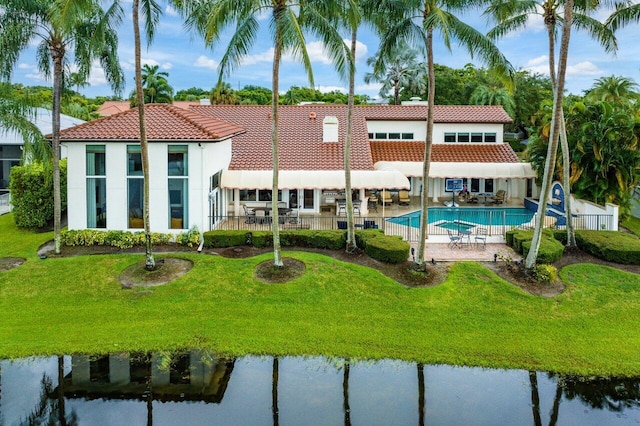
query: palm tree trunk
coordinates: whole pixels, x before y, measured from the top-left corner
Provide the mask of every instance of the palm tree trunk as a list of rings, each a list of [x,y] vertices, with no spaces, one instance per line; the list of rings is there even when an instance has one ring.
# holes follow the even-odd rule
[[[533,421],[534,426],[542,426],[540,408],[540,403],[537,379],[537,373],[534,371],[529,371],[529,377],[531,389],[531,405],[532,409]]]
[[[353,108],[354,109],[355,66],[351,68],[349,79],[349,87],[347,115],[346,132],[344,150],[345,189],[346,201],[347,225],[347,234],[346,251],[350,253],[354,252],[357,248],[355,237],[355,232],[353,208],[353,204],[351,196],[351,177],[350,162]],[[355,58],[356,51],[357,29],[352,29],[351,46],[351,57]]]
[[[425,422],[425,388],[424,369],[424,365],[420,363],[417,364],[418,384],[418,397],[419,419],[419,426],[424,426]]]
[[[135,73],[136,95],[138,106],[141,154],[143,174],[143,197],[144,221],[145,243],[145,268],[150,271],[156,268],[155,260],[152,253],[150,227],[149,200],[149,166],[144,104],[144,97],[142,85],[141,68],[141,49],[140,32],[138,19],[139,9],[139,0],[133,0],[133,11],[132,15],[134,30],[135,56]]]
[[[571,201],[571,184],[570,180],[571,170],[571,163],[567,137],[566,128],[566,124],[563,109],[560,114],[562,114],[560,124],[560,142],[562,151],[563,163],[563,177],[564,199],[564,203],[566,215],[566,223],[567,239],[566,246],[570,248],[575,248],[576,246],[575,233],[571,211],[572,202]]]
[[[272,205],[276,207],[272,212],[277,212],[278,191],[279,181],[278,183],[279,163],[278,122],[279,82],[279,70],[281,55],[282,43],[280,29],[277,29],[276,40],[275,38],[273,65],[272,84],[273,88],[272,99],[272,154],[273,170],[272,193]],[[283,266],[283,262],[281,256],[281,246],[280,241],[278,216],[275,213],[272,217],[273,246],[274,250],[274,266],[279,268]]]
[[[546,210],[546,205],[551,189],[557,153],[559,136],[561,126],[560,122],[563,117],[562,110],[563,95],[566,72],[566,66],[568,55],[568,48],[573,15],[573,0],[568,0],[565,4],[564,20],[560,51],[559,64],[557,78],[554,90],[553,116],[552,118],[550,135],[542,187],[542,191],[540,195],[538,213],[536,217],[536,222],[530,250],[525,261],[525,268],[532,268],[535,264],[542,236],[542,227]]]
[[[427,31],[427,44],[426,48],[427,54],[428,78],[428,99],[425,148],[424,152],[422,177],[423,183],[421,198],[422,208],[420,218],[420,235],[418,243],[418,255],[414,261],[419,265],[424,265],[424,258],[427,235],[428,223],[428,212],[429,176],[430,162],[432,146],[433,128],[433,113],[435,98],[435,84],[433,50],[433,31],[430,27]]]
[[[54,67],[53,72],[53,90],[52,113],[52,139],[53,161],[53,191],[54,213],[53,223],[54,235],[54,249],[56,254],[60,254],[61,238],[61,211],[62,207],[60,181],[60,125],[61,103],[61,96],[63,80],[63,65],[64,47],[60,41],[56,46],[51,47],[51,53]]]
[[[272,409],[273,425],[278,426],[279,424],[278,394],[279,368],[279,361],[277,357],[274,357],[273,361],[272,370]]]
[[[345,426],[351,426],[350,408],[349,399],[349,381],[350,365],[347,361],[344,366],[343,377],[343,401],[344,423]]]

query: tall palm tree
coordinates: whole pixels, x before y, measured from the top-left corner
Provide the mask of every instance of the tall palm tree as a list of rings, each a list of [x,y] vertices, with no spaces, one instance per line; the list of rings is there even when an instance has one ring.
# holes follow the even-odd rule
[[[544,214],[546,211],[546,201],[549,197],[551,189],[560,133],[564,130],[564,118],[562,106],[568,54],[568,49],[573,18],[573,0],[566,0],[564,7],[564,15],[557,76],[553,84],[554,88],[553,113],[546,161],[540,197],[540,206],[536,216],[535,225],[531,247],[525,260],[525,267],[531,269],[535,265],[542,236],[542,228],[544,221]],[[569,222],[571,215],[567,201],[569,197],[565,195],[565,205],[567,205],[567,222]],[[566,155],[568,158],[568,146],[567,144]]]
[[[393,105],[400,105],[400,94],[401,90],[408,90],[414,93],[424,93],[425,89],[426,71],[424,63],[418,61],[419,51],[411,48],[405,42],[398,46],[396,51],[392,53],[384,69],[374,69],[374,72],[366,73],[363,80],[368,84],[375,81],[382,83],[379,93],[381,97],[385,98],[389,97],[389,92],[392,92]],[[367,60],[367,65],[374,67],[379,58],[372,57]]]
[[[563,2],[555,0],[498,0],[491,3],[484,14],[494,19],[499,23],[487,34],[492,38],[499,38],[509,33],[526,27],[530,15],[540,15],[545,23],[548,41],[549,70],[552,86],[555,90],[557,75],[555,63],[555,43],[559,27],[563,23],[562,12]],[[592,2],[580,2],[573,15],[574,27],[586,31],[590,37],[599,42],[607,52],[614,52],[617,48],[616,40],[611,29],[596,19],[587,14],[601,3],[613,3],[607,0],[603,1],[596,0]],[[570,177],[568,172],[563,174],[563,185],[565,192],[565,205],[567,212],[567,246],[572,247],[576,245],[571,212],[571,196]],[[564,117],[561,117],[560,130],[560,141],[562,149],[563,169],[567,171],[571,170],[571,165],[564,121]],[[541,220],[546,210],[546,203],[542,202],[539,207],[538,216],[540,220],[540,227],[545,222]]]
[[[133,0],[132,11],[135,51],[135,68],[136,102],[138,107],[142,166],[143,172],[143,195],[144,217],[145,247],[145,269],[154,270],[156,265],[151,246],[150,218],[149,207],[149,167],[144,105],[144,95],[142,83],[141,48],[141,42],[139,22],[139,12],[142,11],[144,22],[146,40],[148,46],[152,43],[162,10],[155,0]],[[56,6],[62,21],[68,20],[75,13],[88,7],[98,8],[102,0],[56,0]],[[122,22],[123,12],[121,0],[113,0],[99,23],[99,29],[111,32]]]
[[[222,30],[231,24],[236,23],[236,29],[219,64],[219,82],[234,69],[239,66],[242,59],[250,50],[257,38],[259,27],[265,12],[269,11],[268,27],[273,44],[271,133],[273,178],[272,185],[272,200],[276,201],[278,196],[279,151],[278,136],[279,83],[280,65],[283,52],[291,52],[302,61],[310,83],[313,87],[313,77],[310,59],[306,49],[305,30],[315,34],[321,38],[326,48],[326,52],[332,60],[341,76],[345,76],[348,65],[352,64],[348,50],[329,17],[336,14],[326,12],[331,10],[338,11],[337,1],[304,0],[300,1],[286,0],[247,0],[240,2],[233,0],[178,0],[176,6],[187,16],[186,23],[187,27],[201,34],[209,46],[218,41]],[[278,220],[272,221],[274,256],[274,267],[282,267],[279,225]]]
[[[61,15],[62,10],[49,0],[4,0],[0,11],[0,44],[2,51],[0,58],[0,77],[9,79],[20,55],[33,41],[37,42],[37,60],[39,69],[42,74],[53,78],[52,125],[54,221],[55,252],[60,253],[61,204],[59,163],[60,159],[60,125],[61,99],[65,66],[70,60],[67,54],[69,50],[73,50],[73,59],[81,75],[88,77],[93,59],[99,60],[112,87],[117,92],[121,91],[124,80],[117,57],[117,36],[115,32],[99,26],[105,12],[97,5],[90,3],[76,9],[63,19]]]
[[[424,257],[427,234],[428,216],[429,174],[433,136],[435,86],[433,48],[434,32],[439,32],[447,48],[451,50],[451,40],[455,39],[473,55],[477,55],[501,76],[512,73],[510,65],[491,40],[455,16],[453,12],[459,12],[480,3],[480,1],[432,0],[382,0],[378,3],[377,16],[387,22],[376,22],[381,34],[379,54],[373,73],[384,69],[392,54],[397,51],[402,42],[414,43],[427,55],[428,101],[426,128],[426,137],[423,161],[422,182],[422,209],[420,217],[420,235],[418,243],[418,251],[415,261],[424,268]]]
[[[616,5],[616,9],[608,19],[607,18],[606,25],[614,32],[623,27],[633,22],[640,23],[640,3],[625,2]]]

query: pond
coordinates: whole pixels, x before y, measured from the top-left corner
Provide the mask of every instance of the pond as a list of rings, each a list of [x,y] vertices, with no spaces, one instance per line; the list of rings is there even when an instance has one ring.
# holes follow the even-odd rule
[[[287,357],[281,358],[268,357],[216,358],[198,350],[179,354],[116,354],[101,357],[69,356],[0,361],[0,425],[35,424],[45,424],[51,419],[56,424],[101,425],[250,425],[504,425],[627,425],[640,423],[640,379],[590,379],[539,372],[425,365],[391,360],[349,362],[339,359]]]

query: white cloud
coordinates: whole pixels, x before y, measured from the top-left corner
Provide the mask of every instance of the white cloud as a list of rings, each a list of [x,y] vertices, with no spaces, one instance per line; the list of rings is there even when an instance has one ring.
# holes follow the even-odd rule
[[[160,63],[154,59],[148,58],[141,58],[141,63],[144,67],[144,65],[155,66],[160,66]]]
[[[348,90],[344,87],[338,86],[325,86],[321,85],[315,87],[316,89],[317,90],[323,93],[326,93],[334,91],[338,91],[343,93],[347,93]]]
[[[368,49],[367,45],[361,42],[356,40],[356,62],[367,58],[368,53]],[[345,43],[350,47],[351,40],[345,40]]]
[[[24,63],[20,63],[18,66],[18,69],[34,69],[35,67],[29,64]]]
[[[534,74],[549,75],[549,70],[548,57],[547,55],[543,55],[529,60],[524,68]]]
[[[371,84],[366,84],[358,85],[354,88],[356,93],[361,93],[365,92],[369,93],[373,92],[378,93],[382,87],[382,83],[369,83]]]
[[[254,65],[258,63],[265,62],[272,62],[273,58],[274,50],[275,49],[271,48],[266,51],[256,54],[252,55],[248,55],[242,58],[241,65]],[[285,59],[283,56],[283,60]]]
[[[169,62],[165,62],[167,63],[163,63],[160,67],[164,70],[169,70],[173,68],[173,64]]]
[[[41,81],[46,81],[42,74],[38,73],[28,73],[24,76],[30,79]]]
[[[218,66],[217,62],[213,59],[211,59],[203,55],[202,55],[197,58],[195,63],[193,64],[197,67],[206,68],[214,70],[216,70]]]
[[[588,61],[584,61],[577,64],[573,65],[567,67],[567,71],[566,75],[574,77],[579,76],[595,76],[602,75],[603,71],[599,69],[596,65]]]
[[[173,64],[170,62],[165,62],[161,63],[154,59],[148,58],[141,58],[141,65],[157,66],[164,70],[169,70],[173,68]],[[120,64],[122,68],[126,71],[135,71],[135,63],[133,59],[128,61],[121,61]]]
[[[169,5],[167,5],[165,9],[165,12],[170,16],[178,16],[178,12],[172,7]]]

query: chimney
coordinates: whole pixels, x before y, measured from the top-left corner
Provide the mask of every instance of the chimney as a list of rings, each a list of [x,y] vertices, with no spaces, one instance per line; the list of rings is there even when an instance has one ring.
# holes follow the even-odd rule
[[[339,125],[337,117],[333,116],[326,116],[323,120],[323,142],[338,142],[339,138],[339,133],[338,131]]]

